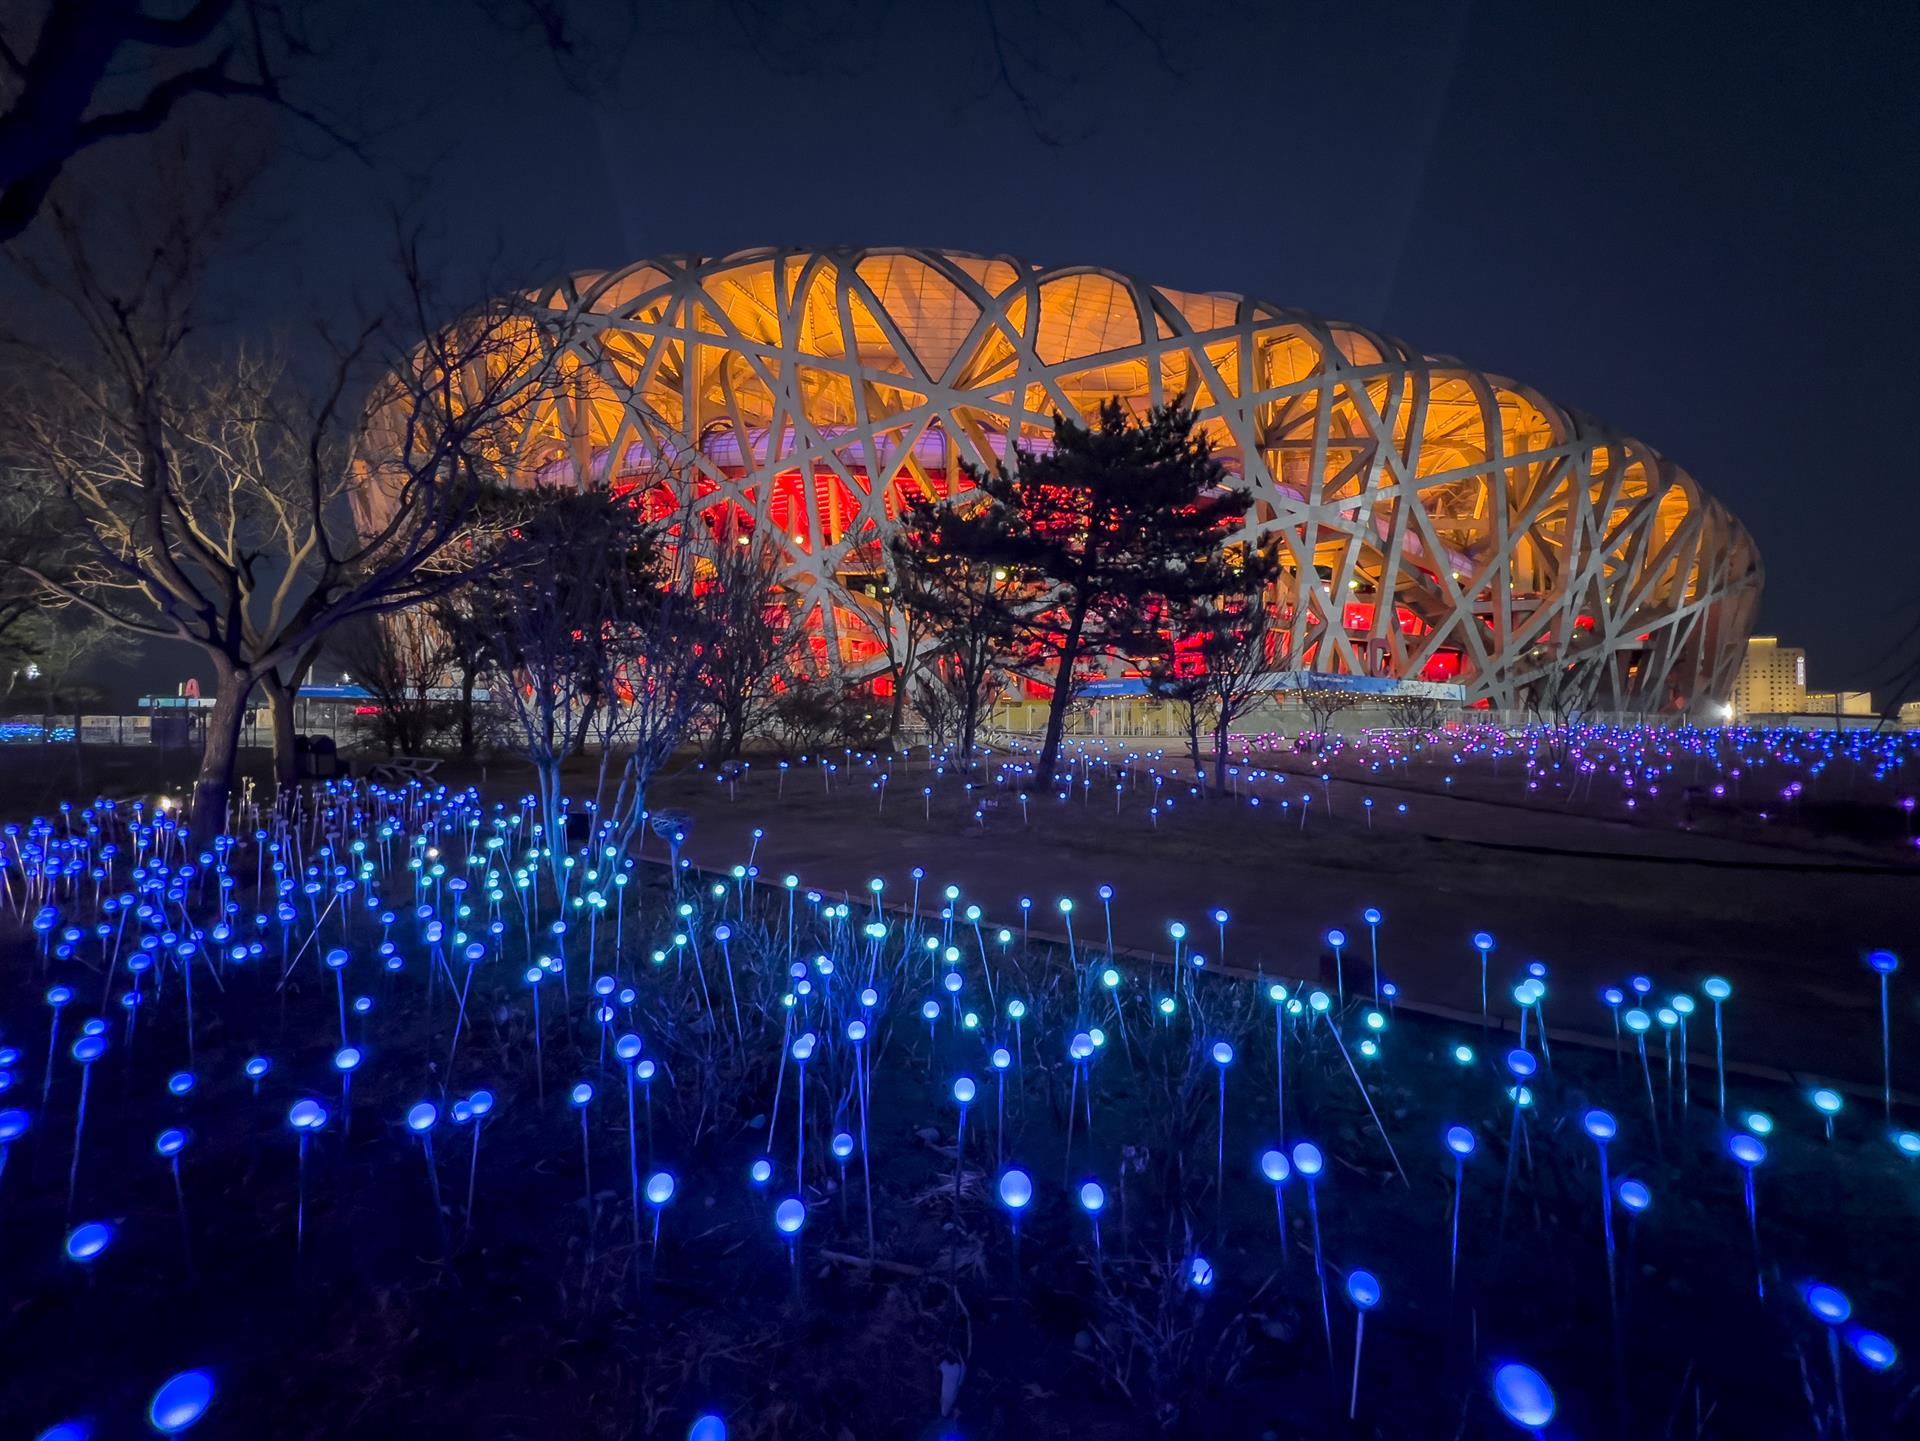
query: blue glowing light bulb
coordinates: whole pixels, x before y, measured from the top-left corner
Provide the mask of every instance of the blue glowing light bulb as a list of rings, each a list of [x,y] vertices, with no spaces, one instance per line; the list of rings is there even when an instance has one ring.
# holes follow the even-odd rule
[[[87,1264],[98,1258],[106,1249],[113,1237],[113,1226],[104,1222],[89,1222],[74,1228],[67,1237],[65,1243],[65,1252],[70,1259],[81,1264]]]
[[[324,1127],[328,1119],[328,1111],[319,1102],[309,1098],[304,1098],[293,1103],[288,1112],[288,1122],[297,1132],[317,1131]]]
[[[1365,1270],[1357,1269],[1350,1272],[1347,1279],[1347,1290],[1350,1301],[1360,1311],[1370,1310],[1380,1302],[1382,1295],[1380,1283],[1374,1274]]]
[[[1034,1188],[1030,1175],[1016,1166],[1003,1172],[999,1180],[997,1189],[1002,1204],[1017,1214],[1028,1206],[1033,1198]]]
[[[179,1373],[166,1380],[155,1392],[149,1406],[149,1421],[154,1430],[164,1435],[171,1435],[183,1432],[200,1420],[210,1405],[214,1394],[213,1379],[204,1371],[193,1370]]]
[[[1862,1364],[1875,1371],[1883,1371],[1892,1367],[1898,1359],[1898,1349],[1889,1338],[1879,1333],[1859,1327],[1850,1327],[1847,1332],[1845,1338],[1849,1347]]]
[[[1555,1397],[1549,1385],[1537,1370],[1519,1363],[1507,1363],[1497,1368],[1492,1379],[1492,1393],[1500,1409],[1517,1425],[1537,1431],[1548,1425],[1555,1413]]]
[[[1445,1134],[1445,1143],[1449,1151],[1463,1159],[1473,1153],[1477,1147],[1477,1139],[1472,1131],[1465,1126],[1455,1125],[1449,1127]]]
[[[1837,1326],[1848,1320],[1852,1313],[1851,1302],[1846,1295],[1834,1287],[1821,1283],[1812,1283],[1805,1287],[1802,1294],[1807,1307],[1817,1319],[1828,1326]]]

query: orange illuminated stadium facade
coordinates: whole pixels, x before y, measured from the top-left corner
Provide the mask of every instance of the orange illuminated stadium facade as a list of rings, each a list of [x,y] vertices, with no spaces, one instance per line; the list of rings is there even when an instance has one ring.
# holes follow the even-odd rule
[[[802,599],[820,670],[854,678],[879,668],[884,543],[909,497],[955,497],[969,488],[964,470],[1047,444],[1055,411],[1088,415],[1110,395],[1137,410],[1183,395],[1254,504],[1241,539],[1278,546],[1285,565],[1269,604],[1280,622],[1274,668],[1458,683],[1467,701],[1513,709],[1543,671],[1592,652],[1598,708],[1675,714],[1729,694],[1763,578],[1756,548],[1736,518],[1654,448],[1517,385],[1366,330],[1235,295],[1177,292],[1104,270],[928,250],[755,250],[713,259],[670,257],[565,279],[536,297],[561,353],[557,380],[527,413],[503,462],[515,484],[633,486],[662,514],[688,504],[717,530],[747,528],[776,551],[783,582]]]

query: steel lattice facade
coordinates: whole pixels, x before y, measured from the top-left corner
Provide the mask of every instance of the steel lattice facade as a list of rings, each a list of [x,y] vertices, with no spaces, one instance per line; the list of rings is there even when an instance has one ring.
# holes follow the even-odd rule
[[[1138,409],[1184,395],[1255,503],[1244,539],[1280,545],[1286,570],[1273,601],[1283,626],[1277,666],[1460,682],[1471,699],[1513,708],[1544,669],[1595,651],[1598,706],[1669,713],[1728,696],[1763,581],[1757,550],[1737,519],[1655,449],[1517,384],[1360,328],[1234,295],[1175,292],[1108,271],[926,250],[759,250],[718,258],[665,258],[562,281],[537,296],[559,346],[562,377],[522,427],[506,468],[519,481],[656,486],[777,543],[786,584],[806,601],[824,665],[853,676],[874,665],[879,611],[865,592],[883,565],[881,544],[908,497],[962,494],[965,466],[1000,462],[1011,444],[1045,445],[1055,410],[1086,415],[1111,395]]]

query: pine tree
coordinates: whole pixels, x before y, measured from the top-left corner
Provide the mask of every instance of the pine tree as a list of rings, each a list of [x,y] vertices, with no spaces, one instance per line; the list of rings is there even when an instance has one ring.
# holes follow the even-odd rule
[[[1052,695],[1036,781],[1044,787],[1053,781],[1066,713],[1081,663],[1109,657],[1150,655],[1158,641],[1154,619],[1161,611],[1232,590],[1234,569],[1221,544],[1243,522],[1251,501],[1248,492],[1235,488],[1183,400],[1176,399],[1135,422],[1118,399],[1105,402],[1092,426],[1056,413],[1051,447],[1015,450],[1014,463],[968,472],[983,499],[945,528],[939,542],[955,553],[1007,573],[1010,593],[1025,599],[1019,615],[1034,665],[1051,673]]]

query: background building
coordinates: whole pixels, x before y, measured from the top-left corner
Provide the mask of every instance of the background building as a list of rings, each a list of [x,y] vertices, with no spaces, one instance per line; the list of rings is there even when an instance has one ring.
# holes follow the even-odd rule
[[[1741,664],[1734,678],[1731,701],[1737,718],[1759,715],[1791,715],[1803,711],[1807,706],[1806,653],[1803,647],[1780,645],[1778,637],[1756,635],[1748,639]]]
[[[1283,630],[1274,668],[1461,684],[1468,701],[1519,710],[1540,678],[1579,667],[1594,709],[1677,713],[1730,695],[1763,580],[1759,555],[1738,520],[1654,448],[1525,387],[1361,328],[1235,295],[1182,293],[1108,271],[938,250],[778,250],[663,258],[561,280],[536,295],[567,377],[532,413],[505,465],[516,482],[631,486],[664,516],[691,502],[701,520],[774,547],[784,583],[805,600],[819,668],[853,678],[879,666],[886,537],[909,497],[956,497],[970,486],[964,470],[1009,461],[1013,446],[1044,447],[1055,411],[1086,414],[1116,395],[1138,411],[1182,395],[1255,505],[1242,538],[1279,546],[1285,571],[1270,600]]]
[[[1809,715],[1859,717],[1876,715],[1870,691],[1842,691],[1838,692],[1811,692],[1806,695],[1805,710]]]
[[[1748,639],[1742,663],[1734,678],[1731,704],[1734,717],[1741,720],[1788,721],[1813,717],[1854,718],[1877,718],[1870,691],[1809,692],[1806,685],[1807,659],[1804,647],[1781,645],[1777,636],[1754,636]]]

